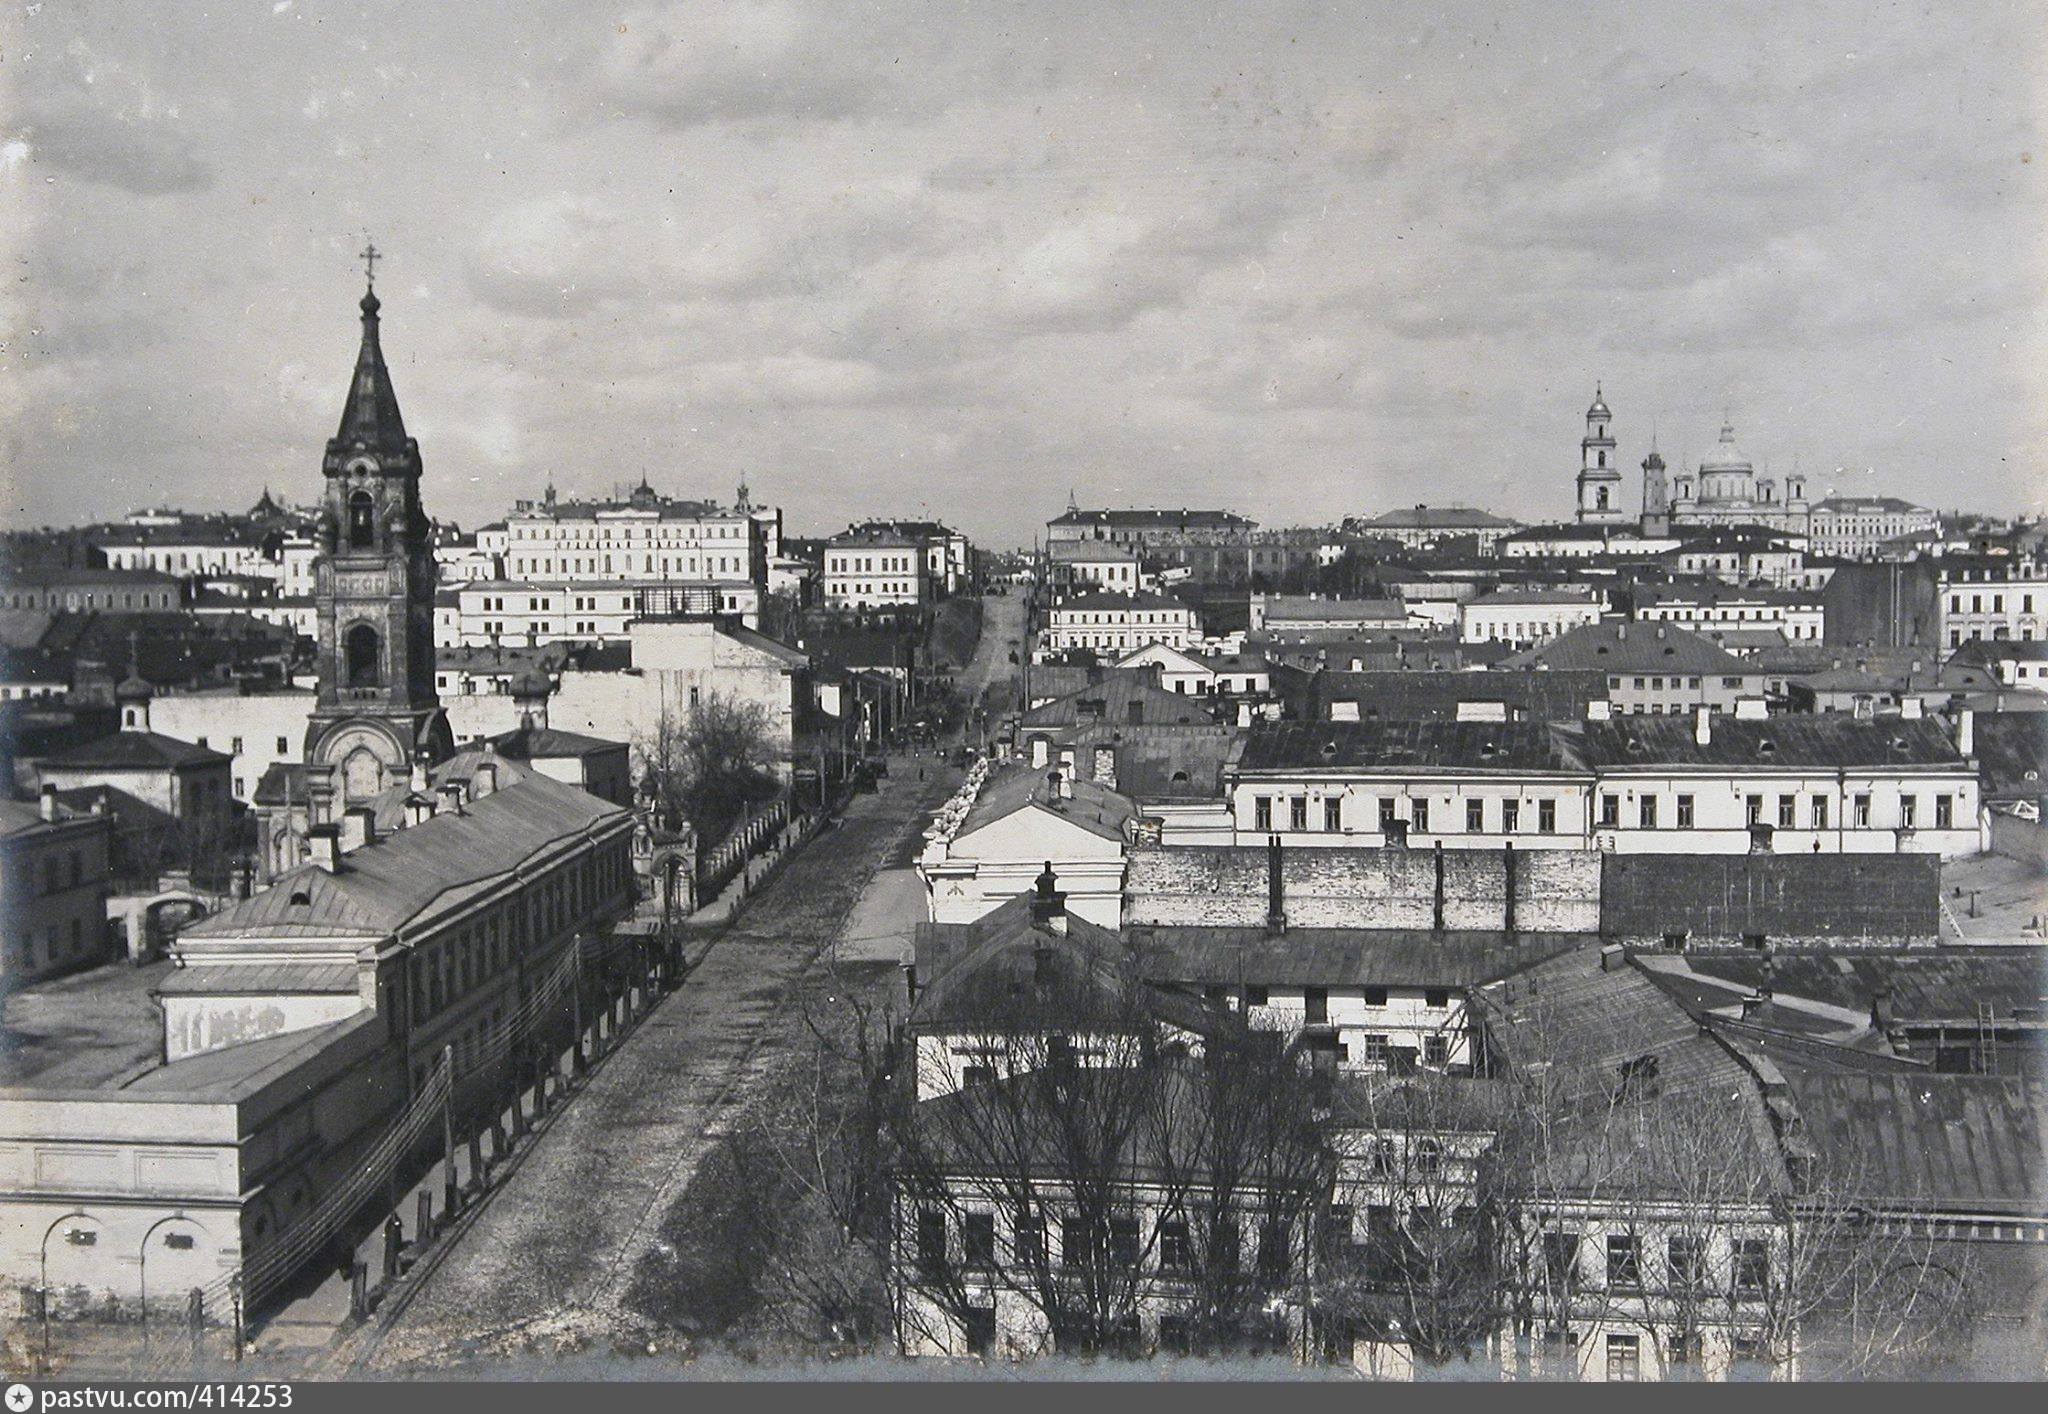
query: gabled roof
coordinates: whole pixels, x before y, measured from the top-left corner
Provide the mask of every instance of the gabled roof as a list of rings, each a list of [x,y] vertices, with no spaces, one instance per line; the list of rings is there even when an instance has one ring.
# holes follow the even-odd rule
[[[150,731],[122,731],[41,759],[40,767],[68,770],[131,770],[180,769],[232,762],[232,756]]]
[[[1590,669],[1613,673],[1651,672],[1730,676],[1753,675],[1756,670],[1700,635],[1673,624],[1614,622],[1584,624],[1547,643],[1504,659],[1504,666],[1556,669]]]
[[[1072,726],[1100,722],[1131,725],[1131,706],[1137,704],[1142,723],[1215,724],[1215,715],[1200,697],[1170,692],[1155,685],[1149,672],[1122,671],[1105,674],[1100,680],[1029,710],[1022,719],[1023,728]]]
[[[1369,533],[1374,530],[1429,530],[1453,532],[1486,529],[1514,529],[1519,523],[1480,509],[1459,506],[1437,507],[1420,506],[1391,510],[1362,523],[1360,529]]]
[[[1129,798],[1087,779],[1066,783],[1071,794],[1063,797],[1054,793],[1049,778],[1051,771],[1020,764],[991,777],[983,785],[955,835],[958,840],[1025,809],[1044,810],[1088,832],[1111,840],[1120,840],[1126,827],[1137,811]]]
[[[180,936],[182,942],[216,943],[241,939],[340,937],[382,938],[397,933],[441,902],[502,878],[536,855],[627,812],[581,790],[532,772],[465,807],[458,813],[447,809],[422,823],[380,834],[378,842],[343,855],[341,872],[332,874],[310,863],[283,876],[267,891],[189,926]],[[403,787],[383,793],[402,802]]]
[[[2039,799],[2048,795],[2048,727],[2036,713],[1979,714],[1974,723],[1974,746],[1988,798]]]

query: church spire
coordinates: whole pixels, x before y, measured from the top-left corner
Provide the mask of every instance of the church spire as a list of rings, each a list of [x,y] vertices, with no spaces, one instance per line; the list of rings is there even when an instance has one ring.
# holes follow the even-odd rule
[[[374,269],[383,254],[368,242],[362,254],[366,268],[366,293],[360,303],[363,332],[358,359],[336,439],[341,446],[398,451],[404,448],[407,439],[397,400],[381,349],[379,334],[380,302],[374,292]]]

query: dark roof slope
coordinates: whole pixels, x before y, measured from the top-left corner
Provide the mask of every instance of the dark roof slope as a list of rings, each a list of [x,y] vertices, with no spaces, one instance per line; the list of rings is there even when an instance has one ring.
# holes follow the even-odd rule
[[[233,758],[223,753],[150,731],[121,731],[41,759],[41,766],[65,769],[132,770],[173,769],[231,762]]]
[[[1545,724],[1529,722],[1366,721],[1358,722],[1263,722],[1252,724],[1239,765],[1243,771],[1309,769],[1346,770],[1411,770],[1419,767],[1468,770],[1541,771],[1573,769]]]
[[[1752,674],[1754,669],[1700,635],[1671,624],[1612,622],[1582,625],[1543,645],[1504,659],[1505,666],[1590,670],[1612,673],[1650,672],[1734,676]]]
[[[2048,1216],[2048,1130],[2048,1083],[2037,1079],[1944,1074],[1884,1075],[1783,1067],[1803,1134],[1816,1149],[1823,1170],[1839,1174],[1861,1201],[1913,1207]]]
[[[1721,714],[1712,719],[1709,742],[1699,743],[1695,723],[1689,718],[1632,716],[1576,725],[1579,755],[1594,769],[1647,765],[1758,766],[1826,769],[1899,766],[1960,766],[1963,760],[1939,723],[1930,718],[1859,720],[1845,714],[1742,719]]]

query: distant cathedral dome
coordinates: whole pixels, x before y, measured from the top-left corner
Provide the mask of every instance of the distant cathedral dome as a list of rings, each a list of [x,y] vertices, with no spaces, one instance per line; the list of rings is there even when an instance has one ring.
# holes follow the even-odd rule
[[[1699,469],[1703,472],[1737,472],[1747,474],[1753,472],[1753,464],[1740,450],[1735,441],[1732,423],[1724,423],[1717,446],[1709,455],[1702,459]]]

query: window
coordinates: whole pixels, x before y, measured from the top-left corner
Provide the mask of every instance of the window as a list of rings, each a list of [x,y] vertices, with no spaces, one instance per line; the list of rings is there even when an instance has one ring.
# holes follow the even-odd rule
[[[1900,804],[1901,816],[1901,827],[1907,829],[1915,828],[1917,816],[1917,797],[1912,795],[1902,795]]]
[[[1423,1036],[1423,1060],[1427,1065],[1442,1066],[1448,1064],[1449,1048],[1447,1039],[1441,1032],[1432,1032]]]
[[[1328,1023],[1328,990],[1322,987],[1309,987],[1304,989],[1304,1018],[1306,1024],[1314,1025]]]
[[[1935,828],[1940,829],[1953,828],[1954,798],[1946,794],[1935,796]]]
[[[946,1223],[944,1214],[941,1210],[926,1208],[919,1211],[916,1223],[916,1253],[919,1270],[928,1277],[943,1272],[946,1256]]]
[[[348,630],[344,640],[345,680],[349,688],[373,688],[380,685],[382,679],[381,648],[379,637],[374,628],[366,624],[358,624]]]
[[[1543,1234],[1542,1247],[1545,1279],[1551,1292],[1561,1292],[1569,1290],[1576,1286],[1578,1255],[1581,1239],[1579,1233],[1564,1231],[1548,1231]]]
[[[1618,794],[1603,794],[1601,798],[1600,813],[1600,826],[1607,828],[1617,828],[1619,824],[1620,805]]]
[[[1289,825],[1293,831],[1306,831],[1308,822],[1308,802],[1306,797],[1290,797],[1289,806]]]
[[[1502,833],[1516,833],[1519,828],[1519,816],[1520,804],[1518,800],[1509,799],[1501,801]]]
[[[1606,1239],[1607,1285],[1612,1290],[1635,1290],[1641,1287],[1640,1255],[1636,1236],[1627,1234],[1609,1234]]]
[[[1646,829],[1656,829],[1658,824],[1658,798],[1654,796],[1644,796],[1639,801],[1639,827]]]
[[[1792,829],[1795,825],[1796,797],[1792,795],[1782,795],[1778,797],[1777,826],[1783,829]]]
[[[963,1088],[971,1089],[992,1084],[994,1077],[993,1067],[985,1062],[970,1062],[963,1065],[961,1073]]]
[[[1123,1214],[1110,1217],[1108,1251],[1109,1259],[1117,1268],[1134,1268],[1138,1265],[1140,1247],[1138,1218],[1134,1215]]]
[[[1260,1275],[1268,1281],[1284,1279],[1288,1273],[1291,1254],[1290,1234],[1286,1224],[1278,1222],[1268,1222],[1261,1228],[1258,1259]]]
[[[1162,1272],[1176,1273],[1190,1270],[1193,1266],[1189,1227],[1186,1219],[1172,1219],[1159,1222],[1157,1238],[1159,1267]]]
[[[1363,1059],[1368,1065],[1385,1065],[1389,1057],[1389,1039],[1385,1034],[1369,1033],[1362,1036],[1360,1041]]]
[[[1689,793],[1676,796],[1676,824],[1679,829],[1692,829],[1695,825],[1695,797]]]
[[[1248,986],[1244,989],[1246,1005],[1263,1007],[1268,1004],[1269,997],[1268,988],[1264,986]]]
[[[1609,1333],[1606,1338],[1606,1378],[1611,1382],[1632,1382],[1640,1380],[1640,1338],[1633,1334]]]
[[[1555,800],[1546,798],[1538,801],[1538,830],[1542,833],[1555,833],[1557,829],[1557,809]]]
[[[996,1264],[995,1226],[993,1213],[971,1213],[963,1214],[962,1223],[963,1262],[969,1267],[979,1269],[992,1269]]]
[[[1029,1272],[1041,1268],[1046,1262],[1045,1228],[1043,1222],[1035,1213],[1021,1212],[1015,1218],[1012,1229],[1012,1250],[1015,1263]]]
[[[1812,827],[1817,830],[1828,829],[1830,815],[1829,800],[1826,796],[1816,795],[1811,800],[1811,817]]]
[[[353,550],[366,550],[374,547],[375,533],[375,514],[373,500],[368,492],[359,490],[351,495],[348,505],[348,533],[349,547]]]
[[[1255,796],[1253,802],[1254,828],[1260,831],[1270,831],[1272,827],[1272,799],[1266,796]]]
[[[1371,1007],[1385,1007],[1388,1003],[1388,990],[1384,987],[1369,986],[1362,989],[1362,1000],[1364,1005]]]
[[[1396,803],[1393,797],[1384,797],[1379,800],[1379,824],[1382,832],[1390,831],[1396,820]]]
[[[1732,1245],[1734,1285],[1738,1295],[1753,1296],[1762,1295],[1767,1289],[1770,1266],[1768,1242],[1760,1237],[1736,1238]]]
[[[1418,833],[1427,831],[1429,827],[1429,800],[1418,798],[1410,801],[1411,823],[1411,830]]]
[[[1674,1233],[1667,1239],[1667,1277],[1669,1286],[1681,1290],[1691,1288],[1700,1282],[1706,1274],[1704,1238],[1698,1233]]]
[[[1484,801],[1474,799],[1466,801],[1465,818],[1465,829],[1471,833],[1478,833],[1484,831]]]
[[[1331,796],[1324,799],[1323,806],[1323,829],[1330,832],[1341,831],[1341,797]]]

